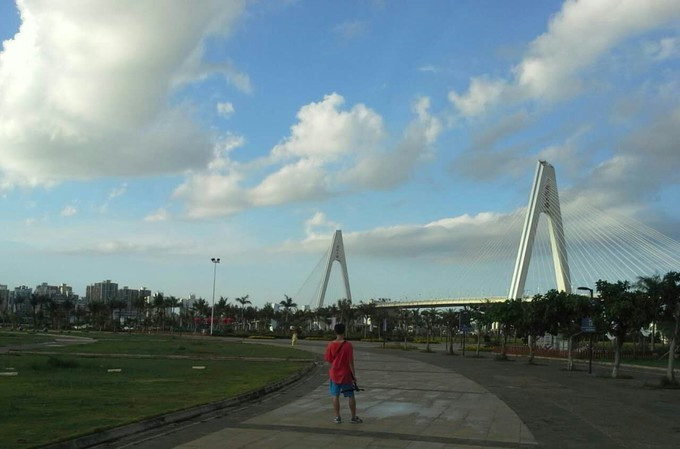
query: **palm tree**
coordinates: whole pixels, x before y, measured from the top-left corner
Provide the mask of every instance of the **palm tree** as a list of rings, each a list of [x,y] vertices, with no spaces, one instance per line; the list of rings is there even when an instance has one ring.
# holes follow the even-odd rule
[[[66,327],[70,329],[70,320],[71,312],[73,309],[75,304],[73,300],[69,298],[67,298],[63,301],[62,306],[65,312],[66,323]]]
[[[228,301],[229,301],[228,297],[219,296],[220,298],[215,305],[215,315],[220,318],[224,318],[228,315],[229,307]],[[220,324],[223,320],[218,318],[218,327]]]
[[[241,304],[241,322],[242,330],[245,330],[244,313],[246,303],[247,304],[252,304],[252,302],[248,299],[250,295],[246,295],[244,296],[239,298],[235,298],[235,301]]]
[[[136,320],[139,325],[142,321],[142,315],[146,312],[147,303],[146,298],[142,296],[137,296],[132,299],[132,307],[135,309],[137,318]]]
[[[165,305],[164,296],[162,292],[157,292],[154,296],[153,301],[153,305],[156,310],[157,320],[156,324],[160,324],[161,331],[164,327],[165,309]]]
[[[51,322],[52,329],[57,329],[59,326],[59,320],[60,304],[52,298],[46,297],[44,305],[45,304],[46,308],[49,313],[49,317]]]
[[[455,354],[453,349],[454,331],[457,327],[459,323],[460,314],[453,309],[449,308],[441,314],[441,319],[446,328],[447,332],[447,352],[451,355]]]
[[[120,299],[115,299],[109,302],[109,306],[112,312],[118,311],[117,320],[114,312],[113,329],[115,333],[120,324],[120,319],[122,314],[122,310],[127,307],[127,301]]]
[[[166,309],[170,310],[171,325],[171,329],[174,328],[174,324],[176,323],[175,318],[174,310],[179,307],[181,307],[181,300],[173,296],[170,296],[164,299]],[[181,314],[181,309],[180,312]]]
[[[426,351],[430,353],[430,336],[435,325],[439,323],[440,315],[436,309],[432,308],[431,309],[423,311],[422,314],[426,328],[427,332]]]
[[[288,326],[288,322],[289,314],[291,310],[295,310],[297,309],[297,305],[293,300],[293,299],[285,294],[284,295],[285,299],[279,302],[279,306],[280,305],[283,307],[284,311],[284,322],[286,326],[287,328]]]
[[[363,337],[366,338],[367,336],[367,323],[370,319],[372,326],[373,322],[372,318],[375,314],[376,307],[374,303],[365,303],[361,302],[357,306],[357,311],[363,323]]]
[[[352,301],[348,299],[345,298],[338,300],[337,304],[340,312],[340,322],[345,323],[348,332],[353,323],[355,314],[355,310],[352,306]]]
[[[32,314],[34,329],[38,329],[38,311],[41,305],[46,301],[42,294],[32,293],[30,296],[29,301],[32,308]]]
[[[263,322],[263,331],[267,331],[272,320],[274,316],[274,309],[271,303],[267,302],[261,309],[258,309],[258,321]]]
[[[202,321],[209,315],[211,310],[210,306],[206,300],[202,298],[200,298],[194,302],[192,306],[192,310],[195,315],[197,314],[198,322]],[[193,330],[197,331],[197,327]],[[195,322],[196,325],[196,319]]]
[[[100,332],[102,329],[101,318],[105,309],[105,304],[101,301],[93,301],[91,300],[87,306],[91,316],[93,323],[97,328]]]

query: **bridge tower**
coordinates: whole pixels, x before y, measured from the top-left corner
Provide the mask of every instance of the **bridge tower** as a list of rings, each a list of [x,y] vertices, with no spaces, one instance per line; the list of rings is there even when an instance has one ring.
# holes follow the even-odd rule
[[[571,293],[571,285],[559,198],[554,167],[546,161],[539,161],[530,195],[525,221],[518,251],[508,298],[513,299],[522,298],[523,294],[537,227],[541,213],[545,214],[548,220],[553,262],[558,290]]]
[[[339,262],[341,266],[346,296],[349,301],[352,301],[344,247],[341,230],[336,230],[331,246],[331,250],[327,264],[324,279],[317,304],[317,308],[322,307],[324,301],[332,266],[335,261]]]

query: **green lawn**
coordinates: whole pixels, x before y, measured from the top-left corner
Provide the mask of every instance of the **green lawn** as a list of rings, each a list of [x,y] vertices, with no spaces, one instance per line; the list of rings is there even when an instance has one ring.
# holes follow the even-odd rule
[[[54,338],[48,336],[38,335],[31,332],[0,332],[0,347],[26,344],[39,343],[50,341],[52,341]]]
[[[131,333],[84,333],[82,334],[71,334],[96,339],[96,343],[44,348],[45,351],[54,351],[66,353],[93,353],[151,355],[183,355],[195,357],[208,357],[212,356],[227,357],[266,357],[289,358],[310,358],[309,353],[290,347],[279,347],[261,344],[241,343],[237,341],[227,341],[215,339],[209,337],[177,336]]]
[[[17,376],[0,376],[0,440],[3,449],[31,448],[117,426],[189,407],[232,397],[279,381],[303,369],[309,362],[289,358],[311,358],[309,354],[292,348],[250,344],[143,335],[89,334],[95,338],[109,337],[98,343],[73,347],[51,348],[66,351],[80,351],[140,354],[152,353],[157,356],[179,353],[194,357],[208,357],[204,360],[150,359],[117,358],[109,356],[85,357],[66,353],[62,355],[0,355],[0,372],[18,372]],[[232,355],[278,357],[277,361],[211,360],[210,355]],[[192,366],[205,366],[198,371]],[[108,372],[118,368],[121,372]]]

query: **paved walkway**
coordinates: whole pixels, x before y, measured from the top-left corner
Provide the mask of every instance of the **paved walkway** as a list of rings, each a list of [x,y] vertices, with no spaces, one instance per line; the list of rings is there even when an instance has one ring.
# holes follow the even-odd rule
[[[455,448],[536,448],[536,441],[524,423],[506,404],[477,383],[448,369],[416,360],[409,360],[386,353],[361,351],[361,345],[356,345],[355,360],[359,385],[367,390],[357,393],[358,413],[364,424],[350,424],[346,398],[342,400],[343,423],[335,425],[326,381],[297,399],[273,409],[175,446],[176,449],[246,448],[252,449],[315,448],[413,448],[432,449]],[[320,354],[325,349],[322,343],[302,342],[304,348]],[[325,375],[325,367],[318,375]]]

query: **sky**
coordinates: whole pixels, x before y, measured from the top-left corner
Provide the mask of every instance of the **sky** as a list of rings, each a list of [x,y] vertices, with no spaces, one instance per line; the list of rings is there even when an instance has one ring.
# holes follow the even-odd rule
[[[466,279],[482,293],[504,295],[508,286],[492,277],[474,278],[465,262],[493,236],[500,235],[516,212],[525,206],[538,159],[555,165],[562,204],[584,204],[635,220],[680,241],[680,3],[675,0],[624,1],[620,0],[403,2],[389,1],[202,1],[108,0],[88,1],[0,0],[0,285],[69,284],[82,296],[87,285],[107,279],[132,288],[145,287],[173,296],[211,298],[214,280],[217,296],[248,296],[258,306],[293,296],[320,280],[322,260],[336,228],[343,232],[353,299],[458,296]],[[337,263],[331,281],[334,294],[343,296]],[[519,235],[511,235],[509,247],[518,245]]]

